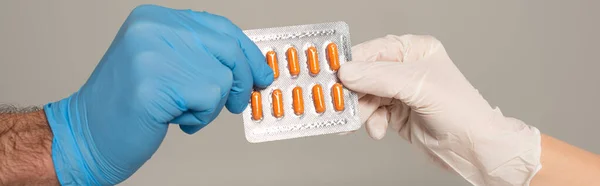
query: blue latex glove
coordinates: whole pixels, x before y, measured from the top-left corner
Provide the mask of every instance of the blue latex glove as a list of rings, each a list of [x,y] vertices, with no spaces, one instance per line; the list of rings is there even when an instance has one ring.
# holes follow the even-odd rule
[[[58,179],[62,185],[112,185],[122,182],[133,174],[155,153],[166,134],[169,122],[179,124],[184,132],[191,134],[196,132],[215,119],[224,106],[232,113],[241,113],[247,106],[253,86],[262,87],[268,86],[273,80],[273,72],[265,62],[264,57],[257,46],[235,25],[223,17],[203,12],[196,12],[189,10],[177,10],[151,5],[142,5],[133,10],[119,31],[115,39],[87,82],[80,90],[67,98],[45,106],[45,111],[54,136],[52,148],[52,156]]]

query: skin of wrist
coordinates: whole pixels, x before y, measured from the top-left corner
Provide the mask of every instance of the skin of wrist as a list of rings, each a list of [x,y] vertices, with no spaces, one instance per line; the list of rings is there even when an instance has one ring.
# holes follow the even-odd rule
[[[47,122],[45,114],[42,109],[37,111],[22,113],[6,113],[0,114],[0,185],[58,185],[55,174],[51,153],[52,138],[53,136]]]

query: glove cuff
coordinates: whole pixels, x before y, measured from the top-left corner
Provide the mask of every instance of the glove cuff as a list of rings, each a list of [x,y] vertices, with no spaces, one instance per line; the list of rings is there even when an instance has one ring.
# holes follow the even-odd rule
[[[77,109],[76,100],[75,102],[72,96],[59,101],[44,106],[44,109],[48,122],[53,134],[52,145],[52,157],[57,177],[61,185],[100,185],[90,172],[77,140],[76,135],[82,135],[82,130]]]
[[[488,185],[493,186],[516,185],[528,186],[531,180],[541,168],[541,132],[536,128],[526,124],[520,120],[509,117],[505,117],[501,112],[497,107],[494,111],[494,115],[489,129],[495,132],[488,132],[486,136],[479,136],[472,148],[475,153],[474,162],[480,165],[481,176],[471,175],[474,177],[464,177],[470,182],[475,185]]]

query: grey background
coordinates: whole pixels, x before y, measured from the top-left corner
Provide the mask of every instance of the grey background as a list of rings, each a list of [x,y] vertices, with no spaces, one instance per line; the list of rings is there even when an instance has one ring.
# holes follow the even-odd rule
[[[260,0],[249,1],[218,0],[210,1],[188,0],[152,1],[74,1],[2,0],[0,6],[0,102],[22,105],[42,104],[68,96],[83,84],[109,45],[118,29],[132,8],[141,3],[154,3],[175,8],[188,8],[207,11],[226,16],[245,29],[343,20],[350,24],[353,44],[389,34],[399,35],[409,33],[434,35],[444,43],[452,58],[466,76],[492,104],[499,106],[506,115],[517,117],[549,134],[596,153],[600,153],[597,111],[600,74],[596,72],[600,64],[598,57],[600,2],[588,0],[532,0],[478,1],[474,0],[436,1],[379,0],[357,1],[329,0],[276,1]],[[440,170],[429,162],[423,155],[391,132],[383,141],[371,141],[363,130],[349,136],[326,136],[259,144],[251,144],[245,141],[241,117],[224,112],[216,121],[195,135],[186,135],[174,127],[155,156],[136,174],[122,185],[453,185],[469,185],[462,179]]]

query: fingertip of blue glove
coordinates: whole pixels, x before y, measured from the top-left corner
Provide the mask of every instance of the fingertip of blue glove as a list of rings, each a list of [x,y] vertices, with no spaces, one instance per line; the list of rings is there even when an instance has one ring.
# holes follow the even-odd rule
[[[180,125],[180,129],[185,133],[189,135],[191,135],[199,131],[207,125]]]
[[[243,112],[246,108],[248,104],[248,102],[240,102],[242,103],[238,103],[226,105],[226,107],[231,113],[235,114],[239,114]]]
[[[264,88],[270,85],[274,80],[274,75],[273,71],[269,68],[269,70],[266,70],[266,71],[262,77],[263,78],[256,78],[255,85],[256,86],[262,88]]]

